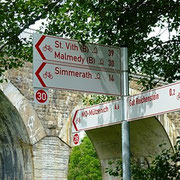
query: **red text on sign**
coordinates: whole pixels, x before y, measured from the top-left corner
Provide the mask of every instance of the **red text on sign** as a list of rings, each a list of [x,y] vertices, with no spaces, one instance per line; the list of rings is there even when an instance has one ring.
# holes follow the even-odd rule
[[[62,43],[63,42],[61,42],[57,40],[56,42],[55,40],[55,48],[62,48],[63,50]]]
[[[95,64],[95,58],[91,57],[87,57],[87,63],[90,64]]]
[[[78,51],[79,49],[77,45],[73,43],[69,43],[65,42],[66,48],[69,50]]]
[[[109,110],[107,106],[106,107],[99,109],[90,109],[92,110],[82,112],[82,117],[85,117],[99,114],[107,112]]]
[[[145,103],[148,102],[158,100],[160,98],[159,95],[160,94],[154,94],[152,95],[144,97],[146,96],[137,97],[136,99],[130,99],[129,104],[131,106],[132,106]]]
[[[170,88],[169,91],[169,96],[174,96],[175,94],[175,89]]]

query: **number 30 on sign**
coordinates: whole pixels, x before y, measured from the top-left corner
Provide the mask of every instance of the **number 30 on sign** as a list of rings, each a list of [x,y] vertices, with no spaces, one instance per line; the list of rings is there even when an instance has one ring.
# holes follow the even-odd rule
[[[38,104],[44,104],[42,105],[48,104],[48,89],[44,89],[34,88],[34,102]]]

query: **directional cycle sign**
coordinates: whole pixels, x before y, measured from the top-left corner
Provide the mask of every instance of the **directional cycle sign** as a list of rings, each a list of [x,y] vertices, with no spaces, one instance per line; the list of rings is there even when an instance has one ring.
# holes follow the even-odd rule
[[[176,111],[180,110],[180,82],[172,84],[148,91],[136,95],[127,97],[128,110],[127,115],[128,113],[128,121],[136,120],[167,113],[169,112]],[[72,123],[73,124],[72,131],[74,133],[84,130],[94,129],[105,126],[112,125],[122,122],[121,115],[122,111],[121,106],[121,100],[116,100],[118,101],[114,101],[97,105],[90,107],[78,110],[74,113]]]
[[[128,97],[128,120],[132,120],[144,118],[152,116],[157,116],[155,115],[163,114],[174,111],[180,110],[180,82],[179,82],[165,86],[159,87],[159,88],[144,92],[140,94],[133,96]]]
[[[43,62],[39,61],[35,61],[34,64],[34,70],[35,74],[34,81],[34,87],[51,88],[56,89],[73,90],[87,92],[96,93],[100,93],[115,95],[119,95],[120,89],[120,88],[117,82],[119,81],[120,75],[115,73],[110,73],[102,71],[92,70],[83,68],[67,66],[65,65]],[[112,80],[110,79],[109,81],[109,78],[113,78]]]
[[[72,64],[85,67],[86,66],[99,68],[107,70],[115,70],[120,71],[120,49],[116,47],[107,46],[94,44],[83,44],[75,40],[66,39],[58,37],[46,35],[36,34],[34,34],[33,43],[33,59],[36,60],[50,61],[53,62]]]
[[[72,132],[74,132],[91,129],[99,127],[101,127],[113,124],[119,123],[121,116],[121,100],[117,100],[115,101],[98,105],[82,109],[77,110],[74,114],[72,123],[73,125]]]
[[[34,81],[33,83],[34,87],[43,88],[50,88],[70,90],[80,91],[87,92],[104,94],[111,95],[120,95],[120,49],[118,48],[107,46],[92,44],[82,44],[77,41],[60,38],[46,35],[34,34],[33,45],[33,53]]]

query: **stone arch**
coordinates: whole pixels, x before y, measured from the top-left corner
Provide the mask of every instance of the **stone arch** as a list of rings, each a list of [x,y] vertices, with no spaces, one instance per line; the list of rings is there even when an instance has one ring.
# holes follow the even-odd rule
[[[11,82],[7,82],[9,83],[4,83],[0,84],[0,88],[9,100],[15,107],[19,113],[19,114],[21,117],[26,129],[29,136],[30,144],[32,144],[32,145],[36,143],[41,139],[46,136],[45,130],[44,129],[39,118],[38,117],[36,112],[33,107],[30,103],[21,93]]]
[[[24,180],[33,179],[32,156],[32,147],[30,143],[29,137],[24,124],[21,117],[16,109],[0,89],[0,179],[5,180],[13,179],[14,180]]]
[[[171,149],[173,148],[168,135],[164,128],[160,122],[156,117],[150,117],[129,122],[130,124],[130,145],[131,157],[143,161],[145,158],[147,161],[150,156],[154,156],[161,153],[163,149]],[[103,180],[116,180],[120,179],[109,175],[105,172],[107,167],[109,167],[108,161],[112,160],[116,160],[121,158],[122,152],[122,142],[121,125],[121,121],[119,124],[88,130],[86,132],[93,144],[95,148],[101,163],[102,172]],[[163,146],[158,146],[163,143],[166,145]]]

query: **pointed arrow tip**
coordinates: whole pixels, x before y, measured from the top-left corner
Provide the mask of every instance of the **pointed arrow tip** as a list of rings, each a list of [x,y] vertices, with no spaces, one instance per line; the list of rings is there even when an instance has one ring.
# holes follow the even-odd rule
[[[73,121],[72,122],[76,131],[78,131],[77,127],[75,123],[76,116],[78,112],[78,111],[77,109],[73,118]]]
[[[41,70],[45,67],[46,63],[44,61],[40,66],[35,73],[36,76],[43,87],[46,87],[46,85],[42,79],[40,75]]]
[[[43,41],[46,37],[45,35],[42,35],[38,42],[36,43],[35,47],[43,60],[47,60],[46,59],[39,46],[40,46]]]

